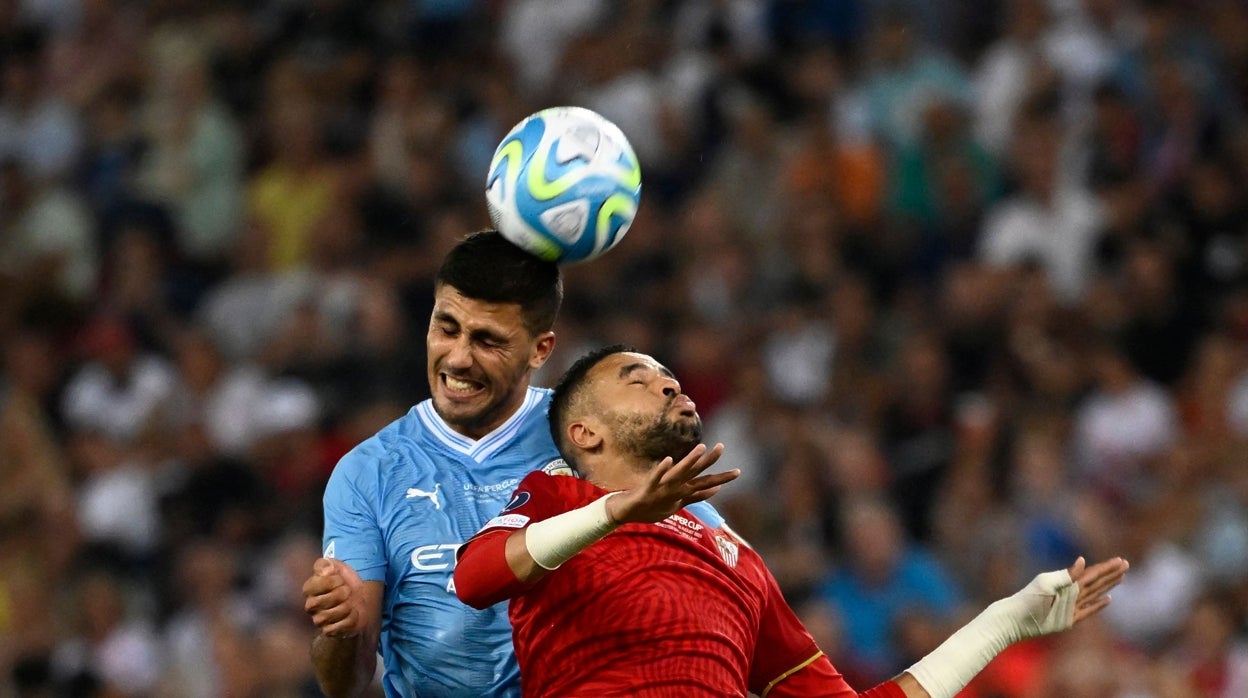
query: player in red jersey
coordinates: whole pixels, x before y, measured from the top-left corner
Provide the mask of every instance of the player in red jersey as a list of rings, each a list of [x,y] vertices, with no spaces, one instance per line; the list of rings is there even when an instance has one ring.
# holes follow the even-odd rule
[[[510,613],[524,696],[678,696],[685,698],[757,695],[769,698],[818,696],[886,698],[951,697],[995,655],[1016,640],[1066,629],[1101,610],[1109,601],[1107,593],[1124,575],[1128,564],[1117,558],[1088,567],[1080,557],[1070,569],[1040,575],[1020,593],[994,603],[930,654],[894,679],[861,693],[850,687],[819,648],[786,602],[760,557],[721,522],[705,520],[686,507],[710,497],[740,473],[701,474],[718,459],[723,447],[700,444],[702,422],[672,374],[652,358],[621,347],[608,347],[581,358],[566,372],[550,403],[550,423],[561,453],[584,479],[537,471],[524,478],[507,507],[462,548],[454,576],[458,597],[478,609],[511,598]]]

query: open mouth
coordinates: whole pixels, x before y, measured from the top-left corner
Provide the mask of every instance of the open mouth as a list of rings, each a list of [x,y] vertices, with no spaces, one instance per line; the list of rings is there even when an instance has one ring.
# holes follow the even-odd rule
[[[483,384],[474,380],[462,377],[441,373],[441,383],[449,397],[468,397],[481,392],[484,388]]]

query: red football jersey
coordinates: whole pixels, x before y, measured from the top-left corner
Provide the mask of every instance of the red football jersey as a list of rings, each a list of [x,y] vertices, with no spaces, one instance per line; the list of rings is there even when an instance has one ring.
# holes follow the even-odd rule
[[[713,529],[684,509],[655,524],[627,524],[595,543],[511,599],[510,613],[524,696],[538,698],[550,696],[668,696],[721,698],[746,694],[852,696],[858,695],[832,667],[786,602],[758,554],[724,528]],[[504,513],[489,522],[476,538],[501,530],[514,530],[587,504],[607,493],[583,479],[551,475],[539,471],[525,477]],[[902,695],[890,681],[878,695]],[[466,553],[461,564],[473,564]]]

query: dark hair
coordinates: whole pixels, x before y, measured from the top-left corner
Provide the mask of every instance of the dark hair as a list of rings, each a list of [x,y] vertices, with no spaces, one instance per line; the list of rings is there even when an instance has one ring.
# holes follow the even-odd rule
[[[550,330],[553,326],[563,295],[560,269],[555,263],[543,260],[514,245],[494,229],[471,233],[452,248],[440,266],[435,279],[435,287],[452,286],[466,297],[493,303],[516,303],[520,305],[525,326],[534,335]]]
[[[593,350],[579,357],[565,372],[554,387],[548,410],[548,419],[552,437],[564,460],[576,468],[576,463],[564,444],[564,432],[574,403],[578,402],[588,372],[607,357],[619,353],[637,351],[632,347],[621,344],[615,344]]]

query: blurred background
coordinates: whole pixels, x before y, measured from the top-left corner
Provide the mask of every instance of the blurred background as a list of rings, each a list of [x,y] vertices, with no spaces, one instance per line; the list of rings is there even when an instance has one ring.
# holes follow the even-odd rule
[[[568,103],[596,109],[625,130],[643,163],[644,204],[625,242],[603,259],[568,268],[556,358],[536,378],[546,386],[584,349],[623,340],[672,366],[741,477],[715,503],[759,550],[833,662],[861,689],[897,673],[984,605],[1076,557],[1127,556],[1133,567],[1106,614],[1068,634],[1012,647],[966,693],[976,698],[1248,697],[1248,70],[1248,4],[1240,0],[253,0],[0,0],[0,696],[252,698],[317,695],[306,652],[313,632],[298,590],[319,550],[321,491],[336,459],[427,394],[423,342],[437,261],[459,236],[487,225],[482,186],[494,145],[524,115]]]

